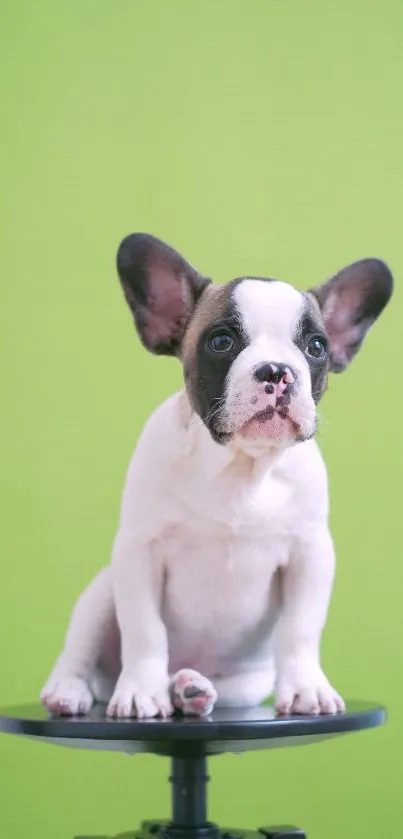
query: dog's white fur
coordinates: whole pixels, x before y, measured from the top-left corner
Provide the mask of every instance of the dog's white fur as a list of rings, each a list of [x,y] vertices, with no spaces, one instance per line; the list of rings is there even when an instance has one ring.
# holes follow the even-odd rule
[[[275,397],[269,398],[262,387],[257,387],[251,372],[266,359],[276,359],[288,366],[297,374],[300,385],[297,395],[293,398],[292,417],[299,425],[302,436],[309,436],[314,432],[316,423],[316,408],[312,397],[310,372],[306,360],[293,341],[293,334],[303,307],[301,294],[290,285],[283,282],[273,281],[268,285],[262,281],[250,279],[237,286],[234,296],[238,310],[241,314],[243,327],[247,332],[250,343],[232,364],[225,400],[228,430],[232,431],[240,426],[251,417],[251,397],[256,396],[258,400],[254,404],[254,410],[265,409],[269,403],[275,402]],[[286,442],[283,432],[277,444],[282,448]],[[245,441],[239,441],[245,448]],[[271,439],[271,445],[275,445],[275,441]],[[265,442],[263,450],[268,446]]]
[[[276,673],[276,705],[286,713],[297,700],[299,712],[336,711],[342,704],[319,667],[319,643],[328,608],[334,570],[334,551],[328,527],[327,481],[325,468],[317,444],[312,440],[278,454],[276,449],[254,459],[235,447],[222,447],[213,443],[205,426],[191,413],[184,391],[165,402],[147,423],[131,463],[124,492],[120,523],[110,567],[104,568],[77,603],[63,653],[43,693],[71,706],[75,712],[88,710],[93,700],[86,684],[113,623],[116,601],[122,633],[122,670],[111,704],[120,716],[131,715],[133,702],[140,717],[170,712],[168,675],[190,664],[213,682],[219,705],[244,705],[257,704],[272,692]]]
[[[249,441],[236,433],[228,445],[218,445],[190,405],[186,391],[181,391],[159,407],[146,425],[129,468],[111,564],[102,570],[81,597],[74,611],[63,652],[41,696],[49,709],[69,713],[87,713],[94,698],[109,699],[109,714],[120,716],[170,715],[173,703],[188,712],[208,713],[214,705],[250,706],[263,701],[275,688],[275,703],[279,712],[335,713],[345,706],[321,669],[319,647],[328,608],[334,572],[334,552],[328,524],[328,494],[326,470],[314,439],[292,445],[293,439]],[[237,302],[250,337],[249,345],[234,363],[227,392],[227,415],[236,429],[246,420],[253,387],[251,372],[257,362],[277,358],[299,372],[300,387],[294,403],[299,423],[314,428],[315,414],[307,362],[292,341],[292,329],[301,311],[301,295],[290,286],[247,281],[236,288]],[[107,641],[116,631],[120,626],[122,667],[120,675],[105,663]]]

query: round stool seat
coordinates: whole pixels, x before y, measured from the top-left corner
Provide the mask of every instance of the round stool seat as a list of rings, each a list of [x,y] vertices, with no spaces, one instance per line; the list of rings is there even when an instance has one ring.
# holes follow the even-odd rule
[[[87,716],[67,717],[54,717],[38,704],[0,710],[0,731],[46,741],[65,746],[89,749],[103,749],[128,753],[142,752],[171,756],[188,753],[208,756],[225,752],[243,752],[251,750],[300,745],[316,742],[343,734],[382,725],[386,716],[383,708],[375,704],[353,701],[348,703],[346,713],[334,715],[279,717],[271,706],[264,705],[246,709],[217,709],[209,717],[203,718],[176,716],[169,719],[135,720],[112,720],[107,717],[104,705],[95,705]]]

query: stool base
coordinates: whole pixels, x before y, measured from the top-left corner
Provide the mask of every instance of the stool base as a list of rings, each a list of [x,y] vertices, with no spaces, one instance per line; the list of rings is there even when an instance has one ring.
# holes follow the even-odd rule
[[[256,831],[233,828],[220,828],[213,824],[207,824],[202,828],[192,828],[188,830],[184,827],[178,829],[167,820],[145,820],[137,831],[127,832],[114,837],[100,836],[76,836],[75,839],[170,839],[174,836],[180,839],[206,839],[212,835],[218,839],[307,839],[305,832],[298,828],[291,826],[270,826],[260,828]]]

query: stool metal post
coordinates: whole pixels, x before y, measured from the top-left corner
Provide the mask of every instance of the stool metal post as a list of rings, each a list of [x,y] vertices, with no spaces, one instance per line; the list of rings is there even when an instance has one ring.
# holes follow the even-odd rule
[[[173,756],[171,763],[172,805],[172,820],[164,825],[162,832],[165,839],[216,839],[219,835],[219,830],[217,826],[208,822],[207,817],[207,784],[209,780],[206,757],[202,754],[196,755],[187,754]]]
[[[171,765],[172,771],[170,779],[172,786],[172,807],[173,823],[176,827],[197,828],[206,826],[207,820],[207,785],[209,778],[207,771],[206,756],[173,756]]]

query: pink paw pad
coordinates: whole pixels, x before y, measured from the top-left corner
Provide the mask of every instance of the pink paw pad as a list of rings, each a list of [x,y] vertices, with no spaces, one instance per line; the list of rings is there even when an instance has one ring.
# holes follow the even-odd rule
[[[217,694],[213,685],[209,680],[196,671],[192,670],[181,670],[173,678],[171,684],[171,694],[174,707],[187,715],[205,716],[211,713],[217,698]]]

